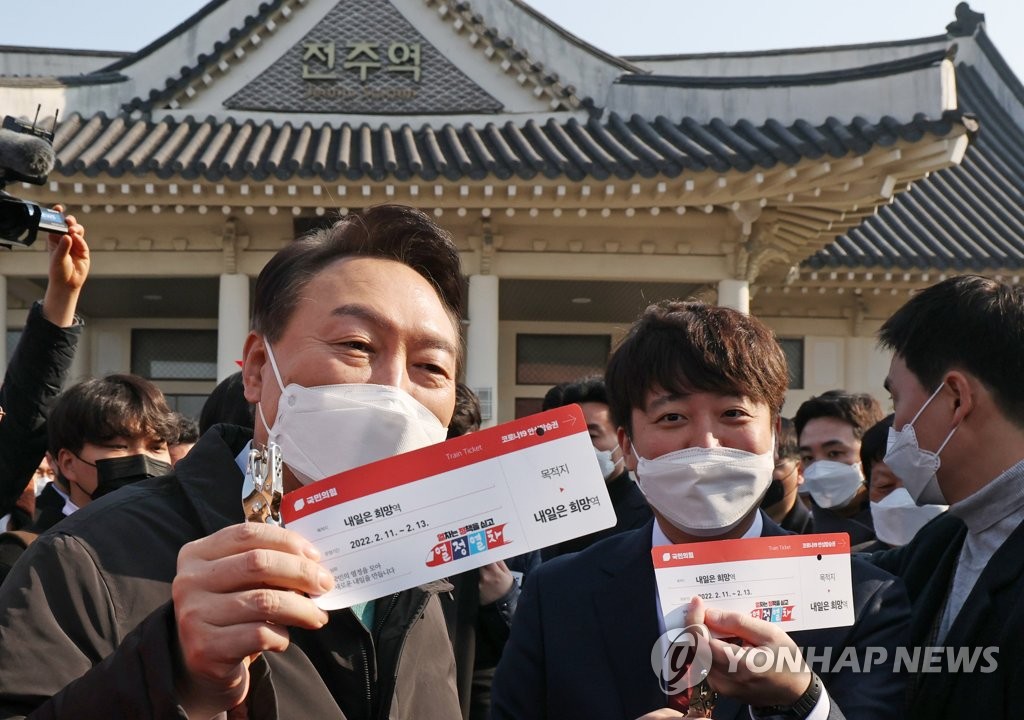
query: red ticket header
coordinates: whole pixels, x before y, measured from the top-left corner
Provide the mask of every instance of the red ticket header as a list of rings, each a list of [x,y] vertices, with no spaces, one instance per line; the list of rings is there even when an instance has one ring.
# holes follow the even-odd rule
[[[824,555],[850,554],[851,549],[849,536],[847,533],[772,536],[755,538],[714,541],[653,547],[652,558],[655,569],[740,561]]]
[[[286,524],[315,512],[358,498],[497,457],[512,452],[589,431],[579,405],[568,405],[519,419],[353,469],[305,486],[285,495],[282,502],[282,514]]]

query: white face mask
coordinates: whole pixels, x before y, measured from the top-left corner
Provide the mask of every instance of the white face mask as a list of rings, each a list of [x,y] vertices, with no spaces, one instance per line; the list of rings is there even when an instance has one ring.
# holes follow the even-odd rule
[[[637,483],[650,505],[678,529],[695,536],[716,536],[732,530],[757,506],[772,480],[775,462],[773,449],[760,455],[732,448],[711,448],[693,447],[670,453],[651,460],[638,457]]]
[[[816,504],[823,508],[835,508],[843,506],[852,500],[864,482],[863,474],[860,463],[852,464],[826,460],[819,460],[810,464],[804,471],[804,485]]]
[[[899,546],[907,544],[925,524],[949,508],[945,505],[926,505],[918,506],[905,487],[901,487],[894,490],[879,502],[871,502],[870,507],[876,538],[890,545]]]
[[[282,392],[273,426],[268,425],[261,406],[257,404],[258,414],[268,433],[268,440],[280,446],[283,461],[304,485],[375,461],[444,441],[447,430],[432,412],[399,388],[372,384],[346,384],[306,387],[294,383],[284,386],[270,345],[266,342],[267,356]]]
[[[618,472],[619,461],[614,458],[616,450],[599,450],[595,448],[595,453],[603,476],[606,481],[610,479]]]
[[[958,428],[958,424],[951,430],[936,452],[921,449],[918,443],[913,425],[944,386],[940,384],[908,424],[898,431],[893,427],[889,427],[887,449],[884,461],[891,471],[900,479],[915,502],[920,505],[932,504],[943,505],[946,501],[938,484],[936,473],[940,465],[940,454]]]

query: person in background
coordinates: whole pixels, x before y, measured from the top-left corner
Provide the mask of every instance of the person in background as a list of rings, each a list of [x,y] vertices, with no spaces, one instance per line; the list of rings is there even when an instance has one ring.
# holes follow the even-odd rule
[[[187,454],[199,439],[199,428],[196,421],[180,413],[174,412],[174,419],[177,434],[174,440],[168,444],[168,449],[172,466],[176,465],[178,461]]]
[[[582,409],[592,444],[595,450],[616,516],[616,524],[609,528],[543,549],[541,555],[544,562],[560,555],[579,551],[606,537],[644,526],[652,516],[650,508],[632,477],[617,439],[616,428],[611,419],[606,386],[603,377],[593,377],[559,385],[549,390],[545,397],[542,409],[547,410],[577,403]]]
[[[850,393],[840,390],[832,390],[803,402],[794,417],[803,468],[804,484],[810,493],[814,533],[847,532],[855,552],[875,542],[864,472],[860,460],[861,439],[868,428],[882,419],[882,412],[877,400],[865,393]]]
[[[873,523],[878,542],[863,552],[869,552],[907,545],[923,526],[948,509],[946,504],[931,504],[917,505],[903,483],[892,471],[884,461],[893,415],[889,415],[866,432],[862,440],[861,459],[868,482],[870,506]]]
[[[790,419],[780,418],[777,458],[771,484],[761,502],[761,507],[769,517],[787,531],[802,534],[813,533],[813,524],[811,512],[799,498],[799,489],[803,482],[802,467],[795,426]]]
[[[567,382],[562,382],[550,388],[543,397],[541,405],[542,411],[548,409],[560,407],[566,404],[563,400],[565,390],[573,383]]]
[[[46,422],[50,409],[65,383],[83,328],[82,320],[76,315],[77,303],[90,269],[90,256],[84,228],[72,215],[67,215],[68,234],[48,236],[49,262],[47,284],[43,300],[32,305],[22,334],[10,360],[0,390],[0,516],[10,513],[42,462],[47,448]],[[61,213],[64,209],[58,204],[54,209]]]
[[[39,466],[33,476],[33,492],[37,498],[49,484],[55,480],[56,476],[52,459],[48,452],[44,456]]]
[[[23,530],[31,526],[34,520],[36,512],[36,499],[55,477],[48,454],[43,458],[31,481],[25,488],[15,505],[10,514],[0,518],[0,532],[9,531]]]
[[[218,384],[207,398],[200,413],[199,422],[199,436],[204,435],[214,424],[223,423],[251,429],[254,427],[254,408],[245,397],[241,370],[227,377]]]
[[[81,382],[69,388],[60,395],[48,418],[50,454],[56,461],[56,478],[42,490],[37,500],[36,517],[25,533],[0,535],[0,581],[4,578],[35,537],[95,500],[130,483],[166,474],[171,470],[168,442],[177,437],[176,418],[167,405],[162,392],[149,380],[133,375],[114,374]]]

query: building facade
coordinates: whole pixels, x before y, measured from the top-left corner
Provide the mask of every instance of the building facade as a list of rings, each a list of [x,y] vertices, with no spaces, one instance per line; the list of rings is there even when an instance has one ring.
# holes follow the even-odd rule
[[[9,187],[21,198],[66,204],[87,226],[94,265],[80,306],[87,325],[74,376],[129,370],[154,378],[181,409],[194,413],[216,381],[236,370],[246,332],[254,278],[276,249],[341,212],[384,202],[410,203],[431,213],[456,237],[468,282],[466,381],[481,394],[490,423],[531,412],[554,382],[602,369],[608,351],[639,311],[654,299],[694,296],[756,313],[776,330],[790,358],[794,382],[785,410],[818,392],[840,386],[879,394],[889,360],[874,348],[876,327],[913,291],[947,274],[974,271],[1014,277],[1024,258],[1020,138],[1024,119],[1024,91],[984,34],[983,18],[964,7],[944,34],[907,42],[755,53],[620,58],[595,49],[517,0],[215,0],[157,41],[131,55],[0,47],[0,109],[10,115],[60,114],[55,141],[58,163],[46,186]],[[7,318],[4,359],[45,281],[44,242],[0,256],[0,318]]]

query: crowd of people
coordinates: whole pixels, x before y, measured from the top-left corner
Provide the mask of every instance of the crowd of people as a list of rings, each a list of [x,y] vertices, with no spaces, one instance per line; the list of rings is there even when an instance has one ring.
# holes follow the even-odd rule
[[[604,530],[348,608],[324,612],[314,599],[336,584],[311,541],[273,522],[247,522],[242,500],[251,496],[271,444],[283,454],[283,490],[477,430],[482,422],[477,398],[461,382],[463,277],[452,237],[419,210],[391,204],[370,209],[288,243],[259,274],[241,371],[217,385],[196,421],[172,412],[156,384],[131,374],[67,382],[83,323],[75,311],[91,266],[84,227],[68,215],[68,235],[50,237],[46,296],[32,307],[0,390],[0,718],[141,718],[554,719],[655,720],[674,717],[934,720],[972,714],[1009,719],[1021,703],[1024,577],[1024,322],[1024,289],[978,276],[956,276],[920,291],[882,325],[878,340],[893,356],[884,385],[891,397],[891,414],[871,395],[837,389],[811,398],[782,418],[788,383],[787,361],[771,330],[753,315],[695,301],[663,300],[647,307],[612,353],[604,374],[556,385],[542,407],[580,406],[617,521]],[[695,597],[672,614],[662,608],[650,550],[657,546],[844,532],[851,542],[852,624],[799,631]],[[708,664],[686,689],[668,688],[656,661],[665,638],[675,628],[702,628]],[[753,651],[798,662],[757,667],[735,659]]]

